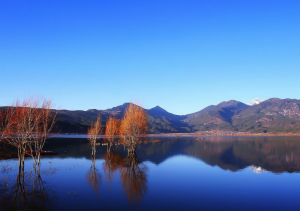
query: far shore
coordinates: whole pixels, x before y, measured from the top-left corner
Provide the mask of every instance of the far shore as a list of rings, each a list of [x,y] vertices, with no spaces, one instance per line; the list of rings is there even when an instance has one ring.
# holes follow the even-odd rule
[[[188,133],[169,133],[157,134],[153,134],[153,135],[172,136],[300,136],[300,131],[296,133],[262,133],[244,132],[239,132],[221,131],[200,131],[202,132]]]
[[[226,132],[208,131],[203,131],[205,132],[185,133],[162,133],[152,134],[148,134],[147,137],[157,137],[161,136],[170,137],[172,136],[177,137],[175,136],[181,137],[186,136],[205,137],[210,137],[235,136],[247,136],[251,137],[255,136],[260,137],[264,137],[268,136],[272,137],[295,136],[300,136],[300,132],[298,133],[260,133],[240,132]],[[54,138],[65,137],[65,138],[72,137],[72,135],[75,139],[75,135],[78,138],[87,138],[87,134],[82,134],[69,133],[65,134],[51,134],[50,136]],[[104,134],[103,136],[102,134],[101,138],[105,138]]]

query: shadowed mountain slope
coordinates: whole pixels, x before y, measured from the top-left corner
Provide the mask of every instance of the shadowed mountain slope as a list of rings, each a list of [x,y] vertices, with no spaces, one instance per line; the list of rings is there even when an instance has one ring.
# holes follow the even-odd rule
[[[69,128],[73,127],[74,129],[73,133],[76,133],[78,126],[82,124],[83,128],[87,128],[92,122],[96,120],[98,114],[101,114],[102,125],[105,126],[106,122],[110,116],[120,119],[122,118],[125,111],[129,105],[129,103],[123,103],[125,104],[105,110],[100,110],[92,109],[85,111],[78,110],[74,111],[62,110],[58,111],[57,119],[61,121],[60,124],[68,122],[72,124]],[[182,133],[191,131],[187,123],[181,121],[187,117],[178,115],[171,114],[158,106],[151,109],[147,110],[148,116],[148,129],[150,133],[159,133],[178,132],[176,133],[182,132]]]
[[[229,101],[220,103],[220,104],[207,107],[204,109],[198,112],[191,114],[187,115],[187,118],[183,121],[189,124],[189,126],[193,128],[193,130],[204,130],[217,129],[221,128],[223,129],[234,130],[234,128],[232,124],[232,118],[236,115],[237,115],[242,111],[248,108],[249,106],[243,103],[237,101],[231,100]]]

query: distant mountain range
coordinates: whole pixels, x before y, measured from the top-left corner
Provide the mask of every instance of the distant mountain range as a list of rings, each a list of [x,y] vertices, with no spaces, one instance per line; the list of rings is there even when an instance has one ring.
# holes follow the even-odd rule
[[[148,123],[149,133],[185,133],[201,131],[218,130],[222,130],[242,132],[258,132],[262,133],[271,132],[296,132],[300,131],[300,100],[292,99],[284,99],[273,98],[263,101],[255,99],[251,106],[234,100],[223,102],[217,105],[212,105],[192,114],[182,115],[176,115],[169,112],[158,106],[150,109],[146,109],[148,113]],[[100,113],[103,127],[110,116],[121,119],[129,103],[123,103],[125,104],[105,110],[90,109],[86,111],[79,110],[75,111],[65,110],[58,110],[57,123],[54,132],[65,133],[86,133],[88,128],[92,122],[96,120],[98,114]]]
[[[183,121],[187,122],[192,128],[192,130],[210,130],[214,129],[219,130],[226,130],[250,132],[291,132],[300,131],[300,100],[292,99],[284,99],[272,98],[256,105],[250,106],[237,101],[233,101],[223,102],[215,106],[210,106],[196,113],[187,115],[189,117]]]
[[[105,110],[100,110],[92,109],[85,111],[77,110],[79,111],[59,110],[57,117],[58,121],[57,128],[54,132],[69,133],[86,133],[87,129],[92,122],[96,120],[98,114],[101,114],[102,125],[105,126],[106,122],[110,116],[116,118],[121,119],[126,109],[129,105],[129,103],[123,103],[125,104]],[[149,133],[175,133],[179,132],[183,133],[188,132],[192,132],[188,124],[183,121],[186,117],[186,116],[175,115],[170,113],[158,106],[147,110],[148,115]]]

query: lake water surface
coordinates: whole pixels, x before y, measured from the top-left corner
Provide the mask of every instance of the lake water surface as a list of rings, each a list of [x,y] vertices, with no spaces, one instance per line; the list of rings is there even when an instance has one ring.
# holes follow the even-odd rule
[[[107,146],[98,145],[96,160],[91,159],[91,148],[85,138],[57,138],[49,140],[45,146],[45,150],[57,151],[58,155],[42,157],[39,175],[32,168],[32,158],[26,158],[24,180],[18,180],[18,159],[0,160],[0,210],[31,209],[36,210],[300,210],[300,137],[204,137],[204,140],[196,141],[196,137],[149,137],[145,142],[138,145],[136,156],[128,158],[126,150],[122,145],[115,146],[113,153],[107,154]],[[13,153],[14,149],[4,145],[1,150],[1,154]],[[152,142],[158,138],[159,142]]]

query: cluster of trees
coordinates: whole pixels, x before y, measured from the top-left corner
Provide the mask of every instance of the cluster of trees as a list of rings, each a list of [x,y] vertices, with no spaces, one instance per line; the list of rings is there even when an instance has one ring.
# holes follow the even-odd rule
[[[106,121],[105,139],[108,143],[107,153],[105,156],[105,162],[103,168],[105,173],[106,181],[110,184],[112,182],[113,176],[116,171],[120,172],[121,183],[127,195],[129,203],[130,202],[138,203],[141,199],[147,190],[147,168],[145,165],[139,164],[135,152],[137,145],[145,136],[147,132],[147,114],[143,108],[137,105],[130,103],[121,120],[111,117]],[[96,122],[92,123],[88,131],[88,140],[90,141],[92,150],[92,162],[91,167],[86,175],[87,183],[94,188],[96,195],[98,194],[98,190],[102,181],[101,175],[97,169],[95,164],[96,146],[96,141],[100,138],[100,134],[102,134],[101,125],[101,119],[99,115]],[[116,155],[112,147],[116,142],[117,138],[119,138],[121,144],[128,149],[128,154],[124,160],[120,155]]]
[[[147,114],[145,110],[141,107],[132,103],[130,103],[123,116],[122,121],[112,117],[110,117],[106,123],[105,138],[109,146],[107,151],[111,151],[112,147],[115,143],[118,137],[120,138],[120,142],[127,148],[129,154],[134,154],[138,143],[144,138],[147,132]],[[92,157],[96,156],[95,155],[96,149],[96,142],[100,137],[101,132],[102,134],[101,127],[101,119],[99,115],[96,122],[92,123],[88,131],[88,140],[90,141],[92,149]]]
[[[55,122],[57,113],[53,108],[53,104],[51,100],[33,99],[26,99],[21,103],[18,101],[12,106],[0,111],[0,141],[11,145],[17,148],[19,163],[19,168],[24,168],[24,164],[25,156],[28,155],[34,159],[34,165],[39,164],[42,150]],[[122,120],[110,117],[106,123],[105,139],[109,144],[108,150],[110,152],[118,137],[120,141],[127,149],[129,154],[134,155],[138,142],[145,137],[147,130],[147,114],[143,108],[137,105],[130,103],[124,114]],[[95,158],[96,152],[96,142],[102,133],[101,122],[100,115],[88,130],[88,140],[90,141],[92,149],[92,157]]]
[[[9,184],[0,187],[0,192],[2,196],[1,201],[1,206],[8,210],[40,210],[49,205],[49,198],[40,175],[40,157],[47,138],[55,122],[57,112],[51,108],[54,106],[51,100],[33,99],[26,99],[21,103],[18,101],[12,106],[0,111],[0,141],[16,147],[19,160],[19,165],[18,174],[16,178],[16,182],[11,185]],[[24,171],[24,162],[26,154],[32,157],[34,161],[33,169],[26,175]]]
[[[53,105],[52,100],[30,99],[26,99],[21,103],[18,101],[12,106],[0,111],[0,140],[17,148],[17,150],[19,161],[19,168],[24,168],[24,160],[26,154],[31,156],[34,160],[34,165],[39,164],[40,162],[40,156],[46,140],[48,136],[54,125],[57,112],[52,109]]]
[[[51,100],[35,99],[26,99],[21,104],[18,100],[14,105],[0,111],[0,143],[4,142],[17,148],[19,163],[19,171],[16,184],[8,189],[8,186],[2,189],[0,185],[0,192],[7,203],[0,203],[8,206],[13,205],[19,208],[24,206],[24,209],[32,208],[32,204],[27,202],[31,201],[37,206],[45,207],[45,203],[39,204],[34,199],[49,203],[49,199],[42,180],[40,176],[40,157],[47,138],[54,126],[57,114],[57,111],[53,109],[53,104]],[[109,145],[104,166],[107,181],[111,181],[113,173],[118,169],[121,173],[122,184],[128,195],[129,201],[138,201],[146,190],[146,185],[147,179],[146,168],[140,168],[135,153],[138,142],[142,140],[145,136],[147,131],[147,114],[143,108],[135,104],[131,103],[125,112],[122,120],[110,117],[106,123],[105,138]],[[95,165],[96,143],[102,133],[101,118],[99,115],[96,121],[92,124],[88,131],[88,140],[90,141],[92,150],[92,164],[86,176],[87,182],[95,189],[96,193],[101,184],[102,178]],[[128,154],[126,159],[115,156],[112,146],[116,143],[118,137],[121,143],[128,149]],[[30,173],[28,178],[25,178],[24,166],[25,156],[32,156],[34,162],[33,169]]]

